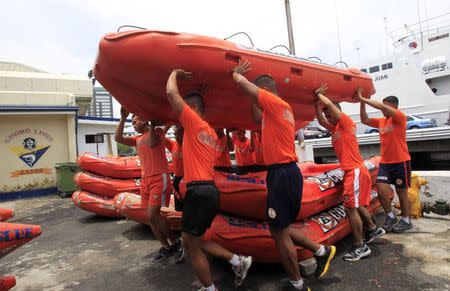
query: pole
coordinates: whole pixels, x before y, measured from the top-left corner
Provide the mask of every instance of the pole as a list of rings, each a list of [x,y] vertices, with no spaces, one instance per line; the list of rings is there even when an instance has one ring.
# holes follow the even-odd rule
[[[293,55],[295,55],[295,47],[294,42],[292,25],[290,7],[290,2],[289,0],[285,0],[285,4],[286,16],[288,32],[289,45],[290,53]]]
[[[342,68],[342,60],[341,43],[340,36],[339,21],[338,16],[337,5],[336,0],[334,1],[335,11],[336,24],[338,40],[339,56],[340,64]]]
[[[417,0],[417,5],[418,19],[420,35],[421,49],[422,52],[423,50],[423,36],[421,24],[420,11],[419,4],[419,0]]]

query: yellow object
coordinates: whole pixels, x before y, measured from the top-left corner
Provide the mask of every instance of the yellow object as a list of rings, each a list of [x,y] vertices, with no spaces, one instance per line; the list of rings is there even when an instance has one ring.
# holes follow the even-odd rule
[[[420,187],[428,185],[428,180],[425,179],[421,177],[414,173],[412,173],[411,178],[411,187],[409,187],[407,193],[408,199],[410,203],[410,217],[413,218],[417,218],[422,217],[422,207],[420,197]],[[399,203],[396,203],[395,207],[400,209]]]

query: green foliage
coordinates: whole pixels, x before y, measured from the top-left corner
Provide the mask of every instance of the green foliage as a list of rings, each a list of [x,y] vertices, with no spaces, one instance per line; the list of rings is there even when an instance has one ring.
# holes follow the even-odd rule
[[[136,155],[136,152],[135,147],[124,145],[120,143],[117,143],[118,155],[121,156],[125,156]]]

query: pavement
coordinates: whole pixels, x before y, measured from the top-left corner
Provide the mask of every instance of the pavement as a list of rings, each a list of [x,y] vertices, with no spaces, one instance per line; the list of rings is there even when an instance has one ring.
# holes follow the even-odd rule
[[[25,223],[41,225],[44,234],[0,260],[0,274],[17,276],[17,286],[12,290],[197,290],[200,286],[193,273],[188,260],[181,264],[176,264],[171,260],[161,263],[153,263],[150,258],[160,247],[148,227],[135,222],[118,219],[107,219],[99,217],[74,207],[70,199],[60,199],[56,195],[1,203],[0,207],[14,208],[17,214],[10,222]],[[351,263],[342,260],[342,256],[353,240],[350,236],[341,241],[337,246],[338,254],[329,272],[323,279],[317,280],[312,277],[306,277],[306,281],[312,290],[450,290],[450,216],[426,215],[428,217],[413,221],[415,227],[409,232],[401,235],[389,234],[371,244],[372,256],[359,262]],[[281,265],[261,265],[255,264],[249,272],[247,279],[239,290],[282,290],[285,276]],[[232,290],[233,274],[228,264],[217,260],[211,260],[214,280],[221,290]]]

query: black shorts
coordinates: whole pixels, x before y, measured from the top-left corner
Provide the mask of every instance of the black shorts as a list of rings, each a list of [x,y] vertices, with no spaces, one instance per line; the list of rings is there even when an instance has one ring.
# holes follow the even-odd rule
[[[410,161],[400,162],[402,163],[390,164],[380,164],[378,172],[377,183],[382,183],[395,185],[396,188],[400,189],[404,189],[410,187],[411,173],[411,168]]]
[[[220,201],[219,192],[213,182],[192,182],[187,185],[186,195],[183,202],[184,206],[182,218],[182,232],[186,232],[196,236],[202,236],[211,225],[219,209]]]
[[[183,211],[183,201],[180,199],[181,195],[179,187],[179,185],[183,177],[179,176],[175,176],[173,180],[173,187],[176,192],[174,196],[175,208],[176,211]]]
[[[296,163],[288,163],[290,164],[275,165],[269,166],[267,172],[266,181],[268,191],[266,209],[266,219],[270,226],[281,228],[285,228],[295,221],[300,210],[302,195],[303,181],[301,173]]]

